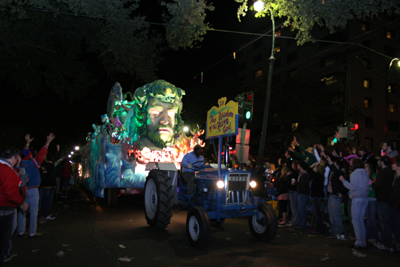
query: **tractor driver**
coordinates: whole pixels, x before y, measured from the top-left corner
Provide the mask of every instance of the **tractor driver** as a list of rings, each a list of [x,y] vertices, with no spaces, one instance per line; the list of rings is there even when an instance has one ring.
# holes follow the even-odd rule
[[[200,145],[196,145],[193,150],[193,151],[186,154],[183,159],[181,163],[182,167],[182,176],[187,185],[187,192],[190,198],[194,193],[194,180],[195,170],[192,170],[193,166],[197,166],[199,167],[203,165],[204,163],[204,157],[202,156],[203,150],[201,146]]]

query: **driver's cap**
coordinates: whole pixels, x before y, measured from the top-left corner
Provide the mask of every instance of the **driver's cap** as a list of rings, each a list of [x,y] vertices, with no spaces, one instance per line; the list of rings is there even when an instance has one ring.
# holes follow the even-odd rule
[[[198,145],[197,145],[193,148],[193,152],[194,151],[198,149],[202,149],[202,146]]]

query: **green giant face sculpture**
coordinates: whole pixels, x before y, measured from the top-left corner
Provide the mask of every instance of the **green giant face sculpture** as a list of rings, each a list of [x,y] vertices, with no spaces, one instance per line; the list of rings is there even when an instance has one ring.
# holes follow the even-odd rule
[[[137,126],[137,132],[142,142],[146,138],[158,148],[162,148],[170,146],[174,144],[178,135],[182,132],[182,126],[183,122],[180,115],[182,108],[182,96],[186,94],[182,89],[178,88],[171,84],[163,80],[158,80],[154,82],[137,89],[134,94],[134,98],[136,105],[136,110],[134,118]]]

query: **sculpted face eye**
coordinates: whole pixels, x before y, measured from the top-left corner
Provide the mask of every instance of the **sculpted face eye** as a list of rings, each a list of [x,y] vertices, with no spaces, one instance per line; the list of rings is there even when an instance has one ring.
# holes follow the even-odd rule
[[[171,110],[167,110],[169,111],[167,112],[169,117],[174,117],[176,113],[176,110],[172,109]]]
[[[153,108],[152,107],[149,111],[149,114],[152,116],[158,116],[160,114],[160,110]]]

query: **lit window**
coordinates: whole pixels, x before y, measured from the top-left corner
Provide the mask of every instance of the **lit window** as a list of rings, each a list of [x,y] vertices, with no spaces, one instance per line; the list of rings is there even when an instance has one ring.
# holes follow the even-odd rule
[[[274,48],[274,53],[277,53],[281,51],[281,47],[279,46],[278,46]]]
[[[390,84],[389,86],[388,84],[387,91],[390,95],[391,94],[397,94],[397,85],[393,84]]]
[[[369,31],[370,30],[370,26],[369,23],[365,22],[362,24],[362,28],[361,26],[362,31]]]
[[[392,102],[389,102],[388,107],[388,111],[392,113],[398,112],[397,111],[397,104]]]
[[[365,98],[364,99],[364,107],[367,108],[372,108],[372,99],[367,97]]]
[[[386,37],[387,39],[391,39],[392,38],[392,34],[391,31],[386,31]]]
[[[366,79],[364,79],[364,83],[363,84],[364,88],[370,88],[370,80]]]
[[[330,78],[326,78],[325,81],[325,85],[330,85],[336,83],[337,83],[338,80],[336,76],[331,76]]]
[[[259,77],[262,76],[262,70],[257,70],[256,72],[255,70],[254,77],[257,78]]]

